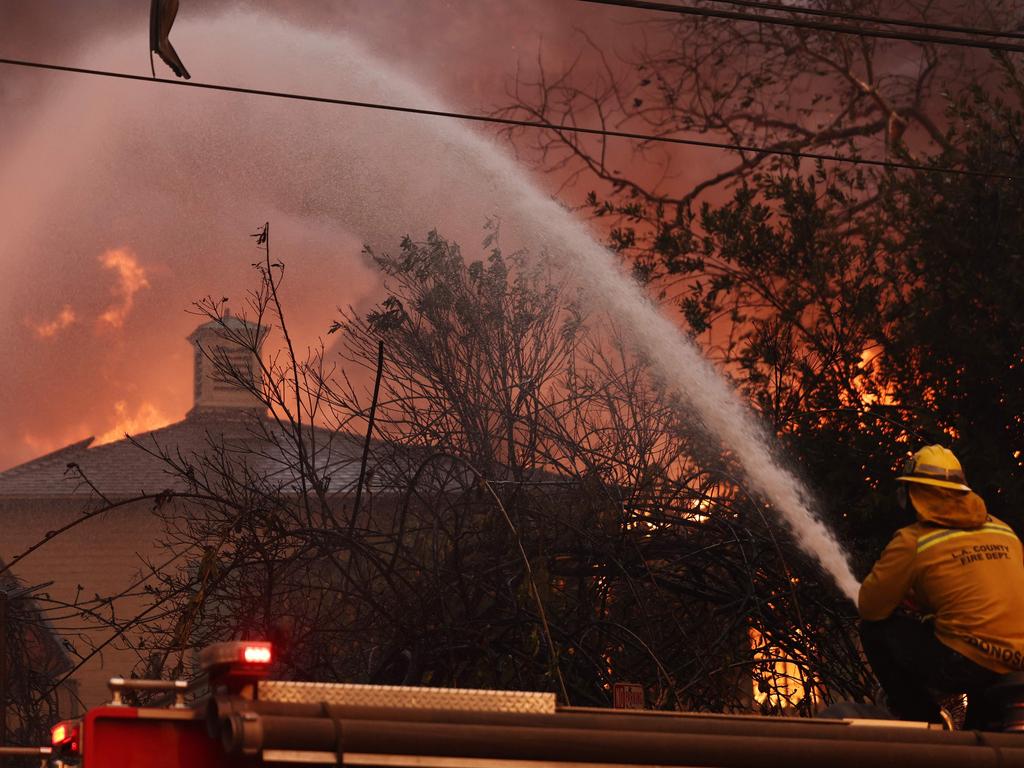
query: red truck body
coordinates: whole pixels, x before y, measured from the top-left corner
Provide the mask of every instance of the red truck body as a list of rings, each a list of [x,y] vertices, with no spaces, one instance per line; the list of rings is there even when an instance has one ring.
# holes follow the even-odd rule
[[[81,756],[83,766],[130,768],[240,768],[259,764],[241,757],[225,755],[223,748],[207,734],[203,713],[196,709],[173,709],[119,706],[101,706],[89,710],[83,721]]]
[[[202,687],[210,693],[187,707],[184,698],[197,690],[180,681],[112,681],[113,703],[89,710],[83,719],[56,726],[51,768],[252,768],[256,766],[321,765],[380,766],[390,768],[643,768],[650,766],[740,768],[770,766],[852,768],[950,768],[977,767],[1024,768],[1024,733],[942,731],[924,724],[887,721],[807,719],[569,707],[558,705],[552,693],[313,683],[254,679],[270,663],[270,653],[247,655],[241,647],[219,648]],[[170,706],[131,706],[122,702],[125,690],[159,692]]]

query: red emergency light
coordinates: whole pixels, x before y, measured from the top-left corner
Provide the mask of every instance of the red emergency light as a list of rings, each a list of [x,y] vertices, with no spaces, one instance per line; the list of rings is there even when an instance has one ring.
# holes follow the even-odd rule
[[[215,686],[222,685],[236,692],[243,687],[267,676],[273,657],[272,644],[264,641],[233,641],[214,644],[203,649],[200,654],[200,664],[207,673],[210,680]]]
[[[272,644],[264,641],[230,641],[209,645],[200,652],[200,664],[206,670],[228,666],[235,668],[251,666],[258,669],[266,668],[272,661]]]
[[[261,643],[259,644],[246,644],[243,649],[242,654],[244,661],[248,663],[261,664],[269,664],[272,659],[272,653],[270,643]]]
[[[60,745],[64,743],[67,735],[68,729],[67,724],[61,723],[51,728],[51,740],[53,745],[56,746]]]
[[[71,721],[62,721],[51,728],[51,741],[53,748],[57,751],[64,753],[79,753],[79,723]]]

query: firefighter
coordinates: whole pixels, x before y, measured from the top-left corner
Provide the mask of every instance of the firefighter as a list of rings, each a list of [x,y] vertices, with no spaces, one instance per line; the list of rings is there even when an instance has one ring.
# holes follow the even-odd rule
[[[986,709],[984,692],[1004,674],[1024,670],[1024,549],[1011,527],[987,513],[984,501],[968,487],[961,464],[950,450],[938,444],[922,448],[908,460],[898,483],[897,500],[906,515],[913,513],[914,522],[898,529],[860,589],[858,602],[863,649],[888,699],[891,712],[900,719],[943,722],[936,695],[967,694],[969,704],[965,728],[985,728],[993,719]]]

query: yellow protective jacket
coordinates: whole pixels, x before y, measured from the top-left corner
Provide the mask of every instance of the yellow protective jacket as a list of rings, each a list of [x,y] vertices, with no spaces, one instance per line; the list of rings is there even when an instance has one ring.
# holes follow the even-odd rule
[[[1006,524],[988,514],[983,500],[973,493],[909,484],[910,499],[917,514],[917,522],[898,530],[860,589],[858,604],[861,619],[872,621],[886,619],[901,603],[909,603],[916,610],[933,616],[936,636],[943,643],[982,666],[1001,673],[1024,670],[1024,551],[1020,540]]]

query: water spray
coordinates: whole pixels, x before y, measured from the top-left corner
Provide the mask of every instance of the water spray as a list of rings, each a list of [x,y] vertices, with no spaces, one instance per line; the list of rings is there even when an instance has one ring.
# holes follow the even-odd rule
[[[64,174],[22,200],[23,206],[64,212],[59,223],[48,216],[19,216],[0,238],[12,253],[32,254],[44,237],[79,242],[96,222],[115,217],[148,228],[138,240],[162,245],[176,255],[197,250],[191,232],[204,233],[206,254],[218,252],[217,238],[234,243],[239,224],[224,214],[241,206],[304,220],[310,228],[329,228],[337,240],[353,233],[369,244],[393,243],[396,235],[438,227],[457,236],[467,235],[466,224],[499,214],[504,230],[530,252],[552,254],[571,283],[585,291],[594,310],[616,319],[629,340],[647,357],[657,378],[698,416],[704,427],[734,455],[751,490],[763,497],[792,533],[800,548],[818,560],[846,596],[854,600],[859,588],[839,543],[813,511],[812,497],[800,481],[773,457],[770,437],[735,390],[676,325],[657,308],[609,250],[596,241],[589,228],[536,185],[502,145],[462,124],[442,118],[389,114],[258,97],[211,93],[130,83],[108,83],[97,79],[73,81],[40,118],[40,129],[29,138],[43,154],[49,130],[53,146],[68,154]],[[386,101],[429,109],[448,110],[429,88],[402,74],[353,38],[305,31],[256,14],[233,12],[176,25],[175,32],[190,37],[190,62],[195,72],[216,72],[222,82],[251,83],[255,77],[271,88],[305,90],[311,81],[323,84],[323,91],[355,100]],[[137,58],[136,45],[107,42],[103,50],[110,63],[128,69]],[[208,169],[200,185],[188,168]],[[73,137],[58,134],[60,125],[75,125]],[[180,226],[186,202],[191,216],[187,229]]]

